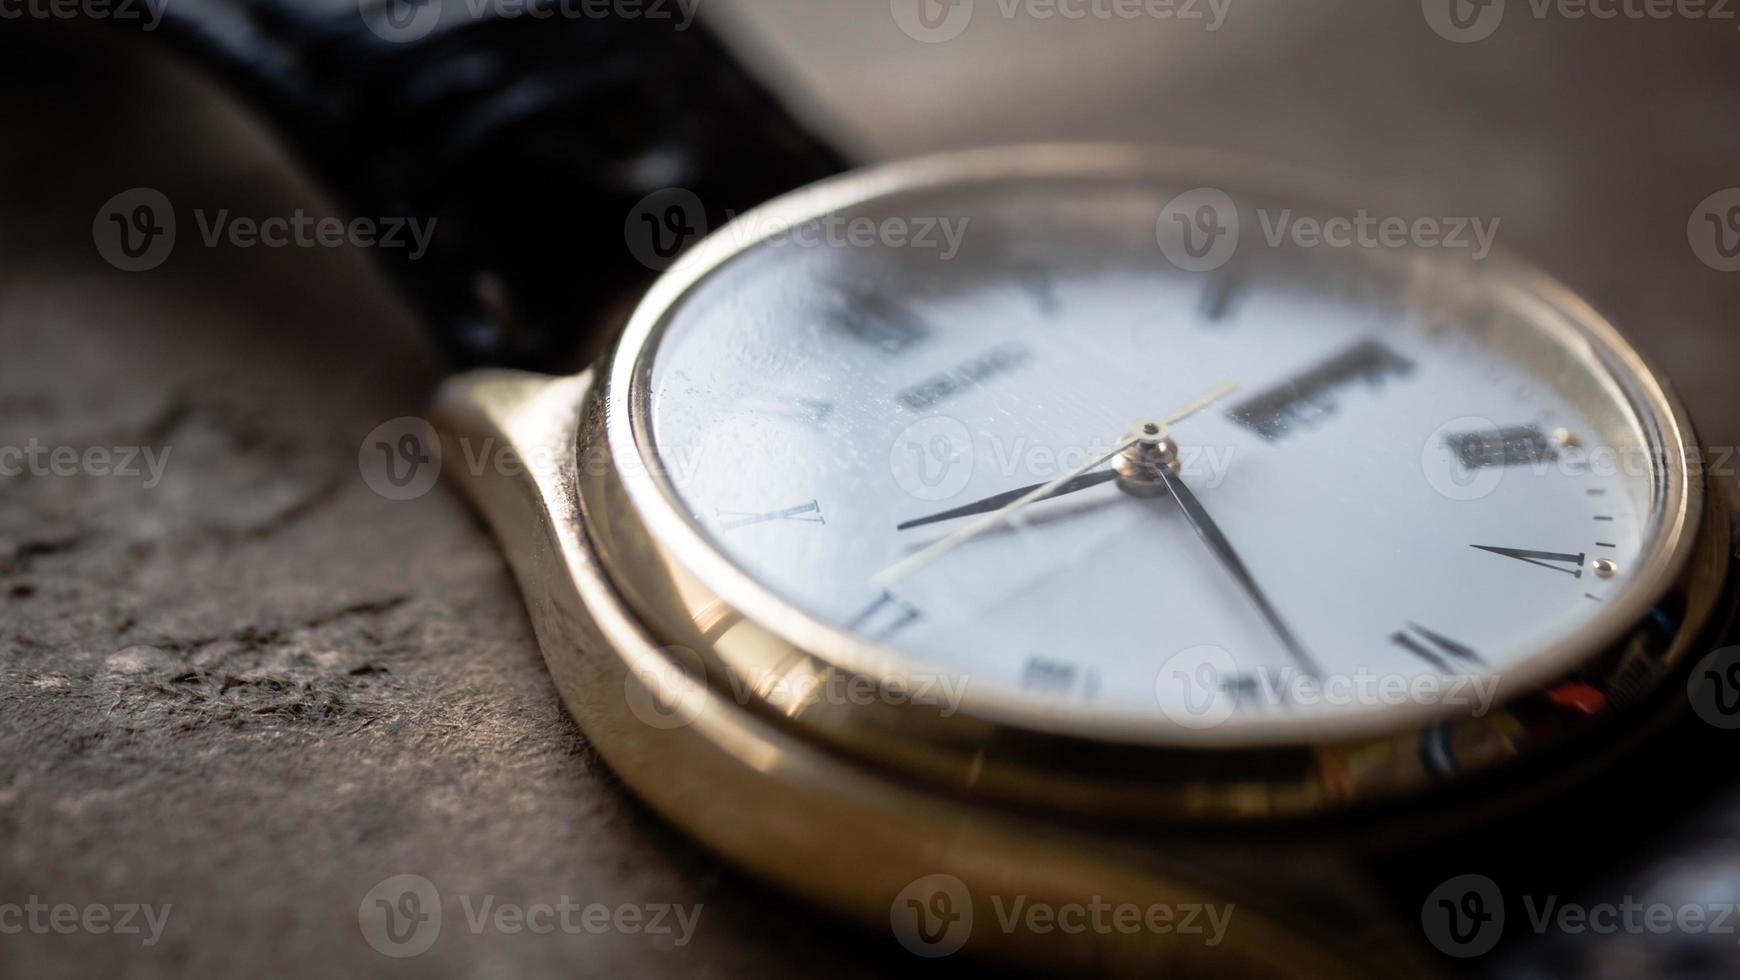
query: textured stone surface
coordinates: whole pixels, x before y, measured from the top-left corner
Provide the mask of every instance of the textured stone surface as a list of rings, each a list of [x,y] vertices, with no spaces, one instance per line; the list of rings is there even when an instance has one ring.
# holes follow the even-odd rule
[[[848,977],[914,967],[883,938],[840,931],[702,855],[623,793],[558,706],[503,561],[460,499],[446,488],[406,504],[379,498],[357,477],[356,448],[378,422],[419,411],[441,371],[413,323],[356,250],[205,248],[189,226],[169,263],[149,274],[120,274],[91,248],[90,219],[109,196],[137,185],[162,189],[185,217],[196,207],[261,217],[332,210],[228,104],[166,66],[89,49],[59,30],[0,23],[0,72],[10,93],[0,121],[0,445],[149,448],[170,453],[163,477],[0,477],[0,901],[174,903],[167,930],[153,949],[125,936],[0,936],[0,976],[295,974],[399,968],[433,976],[785,975],[817,967]],[[907,151],[981,139],[1120,136],[1233,147],[1434,202],[1440,213],[1503,217],[1502,243],[1528,253],[1614,314],[1677,382],[1714,443],[1740,439],[1738,278],[1709,271],[1687,249],[1686,217],[1708,193],[1740,182],[1740,34],[1697,22],[1544,24],[1516,14],[1493,41],[1458,48],[1429,35],[1411,2],[1329,4],[1314,18],[1251,0],[1212,38],[1149,25],[980,22],[956,43],[921,47],[894,32],[881,2],[802,20],[797,0],[777,0],[753,13],[874,147]],[[447,893],[516,902],[705,903],[690,946],[643,936],[472,936],[455,908],[434,950],[406,964],[380,957],[358,935],[356,905],[376,881],[408,871],[429,876]],[[1657,845],[1661,870],[1619,877],[1613,891],[1714,894],[1740,880],[1729,809],[1684,816],[1685,834]]]
[[[87,54],[40,30],[37,44],[6,47],[7,83],[41,93],[12,103],[0,141],[0,445],[147,447],[169,454],[159,483],[121,476],[0,478],[0,893],[5,901],[174,903],[158,945],[123,936],[0,935],[0,976],[296,975],[393,967],[359,936],[357,904],[376,881],[407,871],[430,877],[445,893],[515,903],[704,903],[692,943],[630,935],[473,937],[454,903],[436,949],[410,962],[421,975],[774,975],[824,954],[833,941],[799,907],[745,884],[665,828],[619,788],[556,701],[515,588],[489,537],[456,494],[443,490],[403,504],[377,497],[358,476],[357,446],[380,421],[419,411],[440,373],[423,338],[356,250],[204,248],[195,227],[181,227],[176,253],[155,272],[129,276],[107,266],[91,246],[90,218],[111,194],[142,184],[164,190],[186,222],[193,207],[252,215],[332,212],[230,108],[162,66]],[[841,972],[874,973],[875,948],[842,960]]]

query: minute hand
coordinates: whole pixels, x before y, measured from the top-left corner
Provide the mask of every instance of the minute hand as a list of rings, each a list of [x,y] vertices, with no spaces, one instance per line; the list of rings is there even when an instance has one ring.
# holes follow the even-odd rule
[[[1189,487],[1166,466],[1158,466],[1156,471],[1202,541],[1239,583],[1278,636],[1301,670],[1312,676],[1319,676],[1321,672],[1315,660],[1282,618],[1249,571],[1232,545]]]

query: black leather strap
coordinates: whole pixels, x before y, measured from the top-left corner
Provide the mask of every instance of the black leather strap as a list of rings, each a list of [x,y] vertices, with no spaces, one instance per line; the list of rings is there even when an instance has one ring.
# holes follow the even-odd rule
[[[164,35],[233,84],[280,128],[292,147],[355,215],[435,220],[433,242],[417,261],[405,249],[380,252],[458,361],[554,370],[576,366],[604,315],[627,307],[672,253],[733,213],[845,168],[842,157],[806,131],[699,23],[688,22],[695,0],[600,3],[589,0],[177,0],[167,5]]]

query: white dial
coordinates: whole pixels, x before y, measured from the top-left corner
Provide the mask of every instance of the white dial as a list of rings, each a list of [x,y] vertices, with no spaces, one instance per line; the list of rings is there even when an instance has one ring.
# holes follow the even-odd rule
[[[1624,592],[1660,534],[1662,461],[1655,420],[1566,310],[1495,267],[1416,249],[1272,247],[1253,233],[1215,269],[1184,271],[1160,248],[1156,223],[1180,189],[1116,181],[1008,182],[877,199],[853,214],[880,230],[905,221],[906,236],[778,235],[715,269],[669,309],[635,365],[649,427],[638,449],[665,472],[664,493],[731,565],[807,617],[893,651],[904,670],[941,676],[1055,719],[1239,731],[1432,707],[1465,714],[1489,710],[1505,679],[1575,676],[1562,654]],[[1121,455],[1001,519],[984,516],[1116,449],[1134,427],[1207,394],[1217,400],[1170,427],[1178,466],[1164,475]],[[913,244],[911,231],[925,222],[956,232],[953,251]],[[981,532],[913,560],[978,520]],[[1301,202],[1247,199],[1239,207],[1305,208]]]

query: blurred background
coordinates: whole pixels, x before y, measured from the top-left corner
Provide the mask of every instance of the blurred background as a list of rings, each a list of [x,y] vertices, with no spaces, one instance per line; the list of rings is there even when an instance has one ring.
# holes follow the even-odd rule
[[[161,936],[0,934],[0,977],[414,972],[425,976],[873,975],[920,968],[886,937],[845,929],[737,876],[660,823],[621,790],[558,705],[502,558],[455,491],[398,504],[373,494],[357,476],[356,447],[382,421],[419,412],[445,370],[412,315],[358,248],[185,248],[148,274],[117,271],[93,247],[93,216],[117,192],[152,186],[181,204],[250,215],[339,212],[242,107],[160,50],[62,17],[0,17],[0,444],[168,447],[161,479],[0,477],[0,900],[170,904]],[[1695,233],[1711,195],[1740,185],[1740,22],[1706,16],[1573,16],[1564,8],[1512,0],[1472,32],[1448,29],[1438,0],[1199,0],[1200,18],[1100,16],[1113,3],[963,0],[936,29],[912,30],[909,0],[701,0],[700,13],[805,115],[865,161],[960,146],[1027,140],[1118,139],[1226,149],[1450,213],[1501,219],[1500,246],[1529,257],[1612,316],[1685,396],[1709,444],[1740,441],[1740,274],[1721,271]],[[416,959],[384,958],[358,935],[357,904],[375,883],[413,872],[451,892],[520,902],[700,903],[706,911],[692,937],[505,935],[455,928]],[[1674,830],[1613,865],[1611,894],[1740,896],[1740,793],[1717,786],[1709,810],[1669,816]],[[1617,936],[1543,942],[1478,967],[1495,976],[1627,976],[1689,937]],[[1713,962],[1693,947],[1670,953],[1689,964]]]

